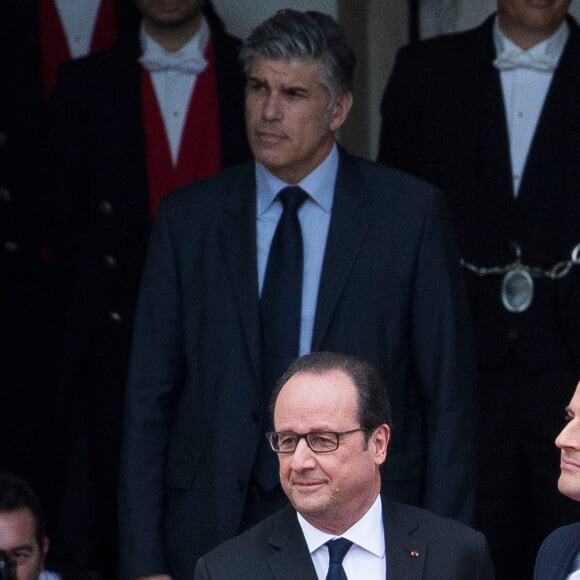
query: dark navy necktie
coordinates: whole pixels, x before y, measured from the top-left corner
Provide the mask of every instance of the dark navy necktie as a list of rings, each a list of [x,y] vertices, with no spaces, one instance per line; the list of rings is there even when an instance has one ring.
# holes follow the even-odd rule
[[[285,187],[278,195],[284,209],[273,238],[270,249],[260,303],[262,338],[262,353],[265,394],[270,395],[276,381],[285,371],[290,361],[297,357],[299,353],[300,327],[302,302],[303,258],[303,246],[302,233],[297,214],[299,208],[308,197],[301,187]]]
[[[329,553],[329,566],[328,573],[325,580],[348,580],[342,565],[343,560],[346,554],[352,545],[352,542],[344,538],[340,538],[326,542]]]
[[[283,207],[283,212],[278,223],[270,248],[260,302],[262,357],[262,382],[265,401],[269,401],[270,396],[277,380],[285,371],[290,361],[299,355],[300,328],[302,303],[303,257],[303,244],[301,228],[297,214],[299,208],[308,196],[299,186],[285,187],[278,195]],[[253,477],[263,490],[271,490],[279,484],[279,478],[276,458],[265,439],[259,448]],[[264,425],[264,431],[270,430],[271,425]]]

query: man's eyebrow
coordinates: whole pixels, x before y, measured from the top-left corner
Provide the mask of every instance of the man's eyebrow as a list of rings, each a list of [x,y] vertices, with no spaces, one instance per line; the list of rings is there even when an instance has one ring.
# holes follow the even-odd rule
[[[303,85],[299,84],[296,84],[292,85],[282,85],[281,90],[285,92],[302,92],[306,93],[309,92],[309,89]]]
[[[11,548],[11,552],[23,551],[27,551],[31,552],[34,550],[34,546],[31,544],[27,544],[19,546],[18,546]]]
[[[256,82],[260,83],[267,84],[267,82],[264,78],[257,76],[249,75],[248,77],[248,81]]]

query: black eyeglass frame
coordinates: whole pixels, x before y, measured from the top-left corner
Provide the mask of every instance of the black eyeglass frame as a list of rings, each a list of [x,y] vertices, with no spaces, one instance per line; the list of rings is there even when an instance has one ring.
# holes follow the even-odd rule
[[[306,433],[296,433],[289,431],[282,431],[278,432],[274,431],[266,433],[265,436],[269,443],[272,450],[278,454],[285,454],[294,453],[301,439],[305,439],[308,446],[314,453],[326,453],[335,451],[339,448],[341,438],[347,435],[357,432],[368,432],[372,430],[363,427],[341,432],[323,431],[313,431]],[[332,449],[320,450],[314,448],[310,440],[310,436],[323,434],[324,435],[333,435],[336,439],[336,447],[332,448]],[[273,438],[281,434],[288,434],[296,437],[294,449],[285,451],[275,448]]]

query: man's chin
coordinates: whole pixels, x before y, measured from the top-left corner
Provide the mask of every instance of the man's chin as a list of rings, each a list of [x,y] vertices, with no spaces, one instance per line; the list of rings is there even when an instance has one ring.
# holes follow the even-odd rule
[[[576,501],[580,501],[580,479],[576,477],[571,476],[565,473],[561,473],[560,477],[558,481],[558,489],[562,495],[564,495]]]

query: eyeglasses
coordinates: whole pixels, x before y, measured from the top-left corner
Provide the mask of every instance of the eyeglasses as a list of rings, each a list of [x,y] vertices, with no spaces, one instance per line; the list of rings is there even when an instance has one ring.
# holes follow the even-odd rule
[[[335,432],[315,431],[301,434],[288,431],[266,433],[266,437],[273,451],[277,453],[292,453],[295,451],[299,441],[304,438],[312,451],[318,453],[323,453],[335,451],[339,446],[340,439],[345,436],[360,431],[365,432],[369,430],[362,427],[342,432]]]

